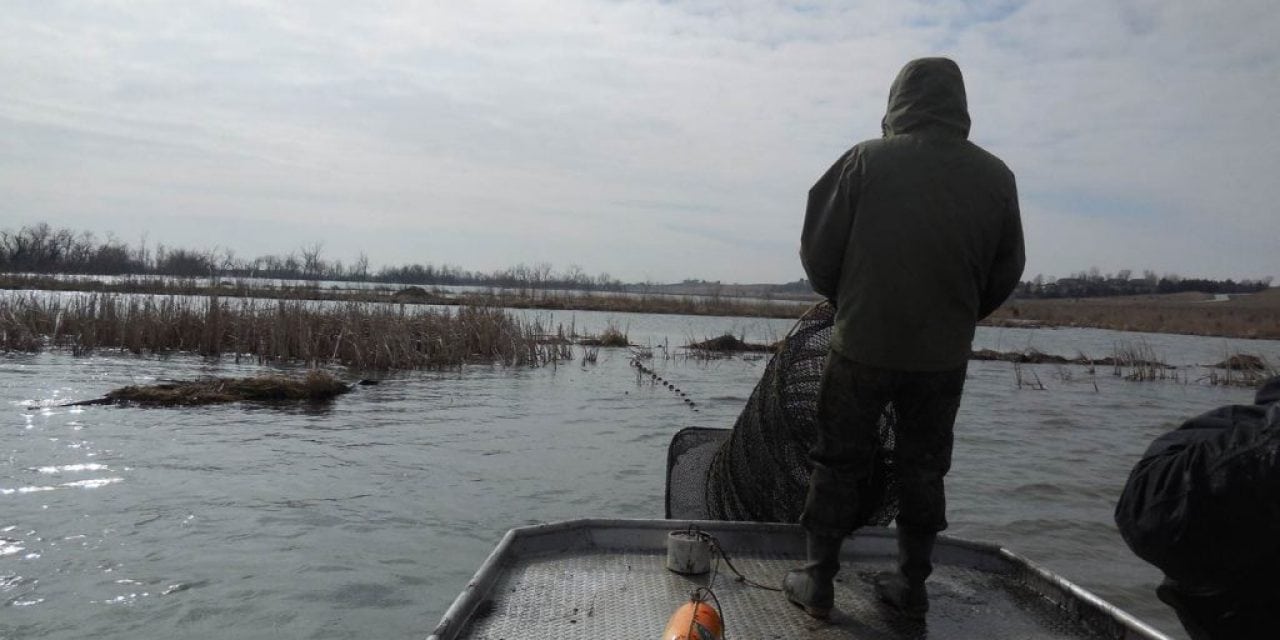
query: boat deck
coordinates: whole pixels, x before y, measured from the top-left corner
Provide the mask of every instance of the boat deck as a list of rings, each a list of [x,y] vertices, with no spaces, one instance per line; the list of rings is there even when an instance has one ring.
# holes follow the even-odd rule
[[[837,584],[835,610],[829,622],[816,621],[785,601],[783,595],[740,582],[721,560],[712,588],[722,608],[727,639],[876,639],[909,638],[998,640],[1004,638],[1069,639],[1157,639],[1166,637],[1073,585],[998,547],[942,538],[935,552],[935,571],[929,582],[931,609],[925,622],[911,622],[896,616],[875,598],[871,576],[895,567],[896,543],[892,530],[865,529],[842,551],[842,569]],[[448,612],[431,638],[496,640],[585,638],[658,639],[670,615],[696,587],[707,586],[709,576],[684,576],[665,569],[667,532],[686,528],[684,521],[598,521],[578,521],[518,529],[509,533]],[[804,532],[795,525],[699,522],[695,526],[716,536],[735,568],[751,580],[766,585],[780,585],[785,572],[803,562]]]

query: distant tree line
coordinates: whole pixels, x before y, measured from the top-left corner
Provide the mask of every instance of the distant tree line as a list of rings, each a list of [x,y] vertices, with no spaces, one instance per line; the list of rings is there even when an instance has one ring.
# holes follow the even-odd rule
[[[167,247],[161,244],[151,248],[144,238],[134,247],[111,235],[99,240],[93,233],[53,228],[44,222],[14,230],[0,230],[0,272],[50,274],[137,275],[159,275],[181,277],[255,277],[275,279],[361,281],[425,285],[461,285],[535,289],[622,290],[622,282],[606,273],[591,275],[575,264],[559,272],[549,264],[519,265],[489,273],[473,272],[453,265],[409,264],[372,268],[367,255],[362,253],[351,263],[323,257],[321,242],[305,246],[287,254],[240,258],[230,249],[195,249]]]
[[[410,264],[373,268],[366,253],[349,263],[324,257],[321,243],[310,244],[285,254],[240,258],[230,249],[197,249],[168,247],[162,244],[150,247],[145,237],[134,247],[111,235],[101,240],[91,232],[52,227],[44,222],[14,230],[0,230],[0,272],[49,274],[158,275],[181,277],[254,277],[293,280],[367,281],[397,284],[487,286],[516,289],[649,290],[659,286],[655,283],[625,284],[606,273],[591,275],[575,264],[559,272],[549,264],[520,265],[488,273],[469,271],[454,265]],[[1208,293],[1248,293],[1268,289],[1273,279],[1248,280],[1184,278],[1174,274],[1158,275],[1149,270],[1135,278],[1129,269],[1105,274],[1096,267],[1062,278],[1038,276],[1019,285],[1014,296],[1023,298],[1093,297],[1193,291]],[[778,292],[809,292],[807,279],[771,287]],[[683,284],[720,284],[687,279]]]
[[[1015,293],[1015,297],[1024,298],[1100,297],[1113,296],[1174,293],[1191,291],[1215,294],[1229,294],[1252,293],[1264,290],[1270,287],[1273,278],[1267,277],[1257,280],[1217,280],[1201,278],[1186,278],[1172,273],[1161,275],[1149,270],[1144,271],[1141,277],[1133,277],[1131,270],[1122,270],[1114,274],[1109,273],[1103,274],[1096,266],[1089,270],[1075,273],[1066,278],[1047,278],[1038,274],[1033,280],[1021,282]]]

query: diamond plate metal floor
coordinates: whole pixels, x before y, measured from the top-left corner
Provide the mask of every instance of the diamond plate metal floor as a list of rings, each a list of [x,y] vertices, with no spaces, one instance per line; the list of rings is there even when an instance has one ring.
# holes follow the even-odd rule
[[[1076,589],[994,547],[951,540],[941,542],[935,556],[937,567],[929,582],[931,609],[925,622],[912,622],[895,615],[874,597],[872,574],[894,569],[892,531],[878,530],[856,538],[845,548],[836,594],[836,609],[829,622],[816,621],[785,601],[780,593],[752,587],[736,579],[722,562],[713,586],[723,610],[728,640],[809,638],[818,639],[1002,639],[1161,638],[1134,622],[1117,622],[1106,603],[1082,603]],[[696,587],[706,585],[709,576],[689,578],[665,569],[665,529],[680,529],[680,523],[645,521],[642,529],[617,528],[603,520],[604,526],[549,525],[527,539],[507,537],[432,638],[502,640],[659,638],[670,615]],[[736,567],[750,579],[768,585],[779,585],[786,571],[802,562],[803,533],[783,525],[754,525],[768,530],[763,535],[738,522],[717,533]]]
[[[912,638],[964,639],[1033,638],[1048,640],[1106,637],[1079,626],[1050,601],[1028,591],[1016,578],[957,567],[939,567],[930,581],[931,612],[924,624],[901,620],[876,600],[870,583],[873,572],[893,570],[892,561],[844,563],[837,587],[836,611],[829,622],[816,621],[785,601],[781,594],[738,583],[723,565],[713,587],[722,607],[728,639],[810,638],[817,639],[889,639]],[[496,584],[493,598],[462,637],[487,640],[542,639],[658,638],[672,612],[696,586],[707,584],[707,576],[694,580],[665,570],[665,553],[644,552],[622,553],[591,551],[522,560],[507,569],[505,578]],[[786,571],[800,564],[798,557],[736,557],[733,564],[753,581],[778,585]]]

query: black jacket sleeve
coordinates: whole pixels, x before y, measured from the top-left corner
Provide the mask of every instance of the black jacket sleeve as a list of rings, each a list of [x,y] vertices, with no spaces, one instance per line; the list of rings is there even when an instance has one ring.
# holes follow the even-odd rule
[[[1006,300],[1017,286],[1025,265],[1025,248],[1018,200],[1015,186],[1007,206],[1008,210],[994,260],[989,271],[986,283],[980,299],[978,319],[986,318]]]
[[[836,298],[850,232],[852,228],[857,198],[857,166],[858,149],[856,145],[832,165],[810,190],[801,240],[801,261],[814,291],[831,300]]]

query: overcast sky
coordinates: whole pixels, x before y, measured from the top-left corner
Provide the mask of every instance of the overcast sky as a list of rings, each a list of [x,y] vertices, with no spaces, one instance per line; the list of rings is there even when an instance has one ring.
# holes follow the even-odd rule
[[[0,230],[40,222],[173,246],[231,248],[241,257],[288,252],[320,241],[327,257],[351,260],[363,249],[374,265],[427,262],[487,271],[522,263],[574,264],[629,281],[701,278],[731,282],[784,282],[804,276],[796,254],[807,189],[848,146],[878,134],[889,84],[904,61],[929,54],[953,57],[966,75],[974,141],[1005,159],[1018,177],[1028,254],[1027,278],[1089,269],[1176,272],[1186,276],[1253,278],[1280,274],[1280,10],[1273,0],[767,2],[743,1],[350,2],[74,2],[8,0],[0,18]]]

